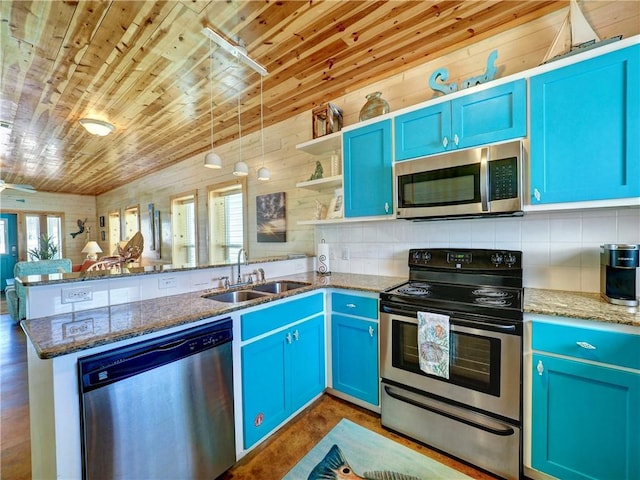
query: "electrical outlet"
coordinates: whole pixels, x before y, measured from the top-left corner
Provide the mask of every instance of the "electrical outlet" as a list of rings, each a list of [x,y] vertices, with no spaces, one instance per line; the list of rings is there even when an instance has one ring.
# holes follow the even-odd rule
[[[349,260],[350,258],[350,252],[348,247],[343,247],[342,250],[342,260]]]
[[[158,281],[158,288],[160,289],[164,289],[173,288],[177,287],[177,281],[175,277],[170,277],[166,278],[159,278]]]
[[[87,287],[66,288],[62,288],[61,303],[71,303],[87,301],[92,301],[92,287],[85,286]]]

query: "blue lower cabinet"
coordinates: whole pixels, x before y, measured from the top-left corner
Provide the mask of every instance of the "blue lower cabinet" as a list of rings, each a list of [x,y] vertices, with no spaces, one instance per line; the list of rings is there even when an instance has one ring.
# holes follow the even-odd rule
[[[331,328],[332,360],[332,368],[333,388],[339,391],[374,405],[379,405],[378,341],[378,323],[376,322],[333,314]]]
[[[532,391],[532,467],[555,477],[565,479],[640,479],[640,374],[624,370],[577,361],[538,354],[533,354]]]
[[[320,314],[310,319],[243,346],[241,350],[242,368],[244,447],[249,448],[260,440],[295,411],[324,390],[325,383],[324,315]]]

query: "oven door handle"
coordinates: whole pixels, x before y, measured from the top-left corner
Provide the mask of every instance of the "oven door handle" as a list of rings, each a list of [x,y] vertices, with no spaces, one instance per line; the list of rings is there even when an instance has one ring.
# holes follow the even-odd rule
[[[482,327],[487,330],[506,332],[516,332],[516,325],[505,325],[493,324],[480,321],[476,321],[470,322],[463,320],[457,319],[452,323],[455,325],[466,326],[472,328],[478,328],[478,326]]]
[[[489,331],[503,332],[508,333],[514,333],[518,331],[516,325],[506,325],[496,324],[479,321],[470,321],[456,318],[451,320],[451,324],[455,326],[457,325],[472,328],[476,328],[481,327]],[[386,305],[381,305],[380,309],[382,313],[394,314],[413,319],[417,321],[415,312],[396,308],[392,308]]]
[[[503,425],[503,428],[497,428],[493,426],[475,421],[468,418],[464,418],[434,406],[423,403],[395,392],[388,386],[384,386],[386,394],[397,400],[434,413],[471,426],[488,432],[498,436],[509,436],[515,433],[514,429],[507,425]],[[491,422],[495,424],[497,422]]]

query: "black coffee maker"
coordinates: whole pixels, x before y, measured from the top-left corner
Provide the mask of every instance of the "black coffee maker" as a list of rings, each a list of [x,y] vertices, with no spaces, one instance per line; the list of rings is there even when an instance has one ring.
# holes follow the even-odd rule
[[[602,297],[611,303],[620,305],[631,306],[638,306],[639,303],[636,294],[636,270],[639,266],[640,250],[640,245],[630,244],[606,244],[601,246],[601,276],[600,280]]]

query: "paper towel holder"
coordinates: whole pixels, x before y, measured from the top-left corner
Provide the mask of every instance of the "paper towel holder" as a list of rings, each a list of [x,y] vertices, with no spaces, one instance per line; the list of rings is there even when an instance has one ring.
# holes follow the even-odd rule
[[[320,244],[318,244],[317,267],[317,272],[319,275],[326,276],[331,275],[329,264],[329,246],[323,238]]]

